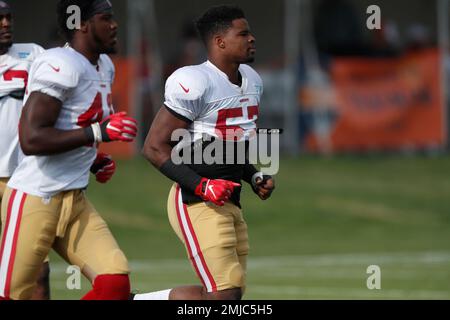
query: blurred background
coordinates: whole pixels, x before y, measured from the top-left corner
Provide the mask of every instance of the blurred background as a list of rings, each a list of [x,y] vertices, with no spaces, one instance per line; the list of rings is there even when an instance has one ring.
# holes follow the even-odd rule
[[[283,128],[281,164],[276,194],[267,202],[258,201],[248,187],[244,191],[244,213],[249,226],[251,249],[248,277],[247,299],[450,299],[450,164],[448,152],[448,120],[450,64],[450,0],[293,0],[275,1],[239,0],[257,40],[258,56],[254,66],[265,82],[265,92],[260,108],[259,126],[265,128]],[[197,282],[180,244],[170,228],[166,215],[166,199],[171,183],[143,160],[139,152],[154,116],[163,103],[164,82],[178,67],[202,63],[206,58],[205,51],[195,32],[193,21],[209,7],[223,1],[112,0],[120,27],[120,53],[114,57],[117,73],[113,95],[116,109],[128,111],[140,121],[141,137],[135,145],[114,144],[104,147],[120,161],[117,175],[108,186],[91,185],[88,195],[109,224],[131,262],[133,287],[142,291],[162,289],[178,285]],[[16,42],[35,42],[47,48],[62,45],[56,29],[55,1],[14,0]],[[52,288],[56,299],[76,299],[82,292],[66,290],[66,265],[54,256],[52,262]],[[382,274],[382,290],[368,290],[366,283],[370,264],[380,266]],[[370,30],[367,25],[373,13],[366,13],[369,5],[377,5],[380,10],[380,29]],[[83,292],[89,290],[89,284],[83,283]]]

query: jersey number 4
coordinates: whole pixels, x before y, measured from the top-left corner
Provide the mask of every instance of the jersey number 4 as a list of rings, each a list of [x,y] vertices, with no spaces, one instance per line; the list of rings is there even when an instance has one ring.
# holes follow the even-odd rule
[[[82,128],[89,127],[92,123],[102,122],[104,114],[102,100],[102,93],[98,92],[90,108],[78,118],[77,125]],[[112,99],[111,94],[108,94],[107,99],[109,109],[111,113],[113,112],[112,107]]]

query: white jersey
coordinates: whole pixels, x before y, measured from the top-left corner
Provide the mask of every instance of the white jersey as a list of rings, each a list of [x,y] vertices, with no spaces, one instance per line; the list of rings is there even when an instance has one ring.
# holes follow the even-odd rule
[[[258,118],[260,101],[263,90],[263,83],[257,72],[247,65],[241,65],[239,69],[242,79],[241,87],[231,83],[227,75],[209,61],[200,65],[185,67],[178,70],[167,80],[165,91],[165,105],[170,111],[192,123],[188,128],[191,133],[191,138],[193,142],[201,139],[203,135],[222,138],[227,134],[226,130],[236,130],[241,129],[242,139],[248,139],[256,129],[256,122]]]
[[[41,92],[62,101],[62,108],[54,128],[67,131],[88,127],[95,122],[99,122],[113,113],[111,97],[111,88],[115,72],[113,64],[108,55],[101,55],[97,66],[92,65],[85,57],[70,47],[50,49],[35,60],[31,68],[27,93],[25,102],[32,92]],[[96,145],[77,148],[65,153],[48,156],[25,156],[9,181],[8,186],[32,195],[42,197],[50,197],[55,195],[59,192],[86,188],[89,181],[90,169],[96,157],[97,151]]]
[[[23,98],[28,79],[29,70],[34,59],[45,50],[36,44],[13,44],[6,54],[0,56],[0,154],[0,178],[9,178],[18,164],[19,156],[18,124],[23,104]]]

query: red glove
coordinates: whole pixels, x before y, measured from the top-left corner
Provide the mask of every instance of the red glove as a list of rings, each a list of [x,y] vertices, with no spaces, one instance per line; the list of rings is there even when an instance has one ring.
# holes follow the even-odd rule
[[[95,175],[98,182],[103,184],[108,182],[112,177],[114,174],[116,169],[116,165],[114,161],[111,156],[103,153],[98,153],[96,160],[95,160],[93,165],[91,168],[91,172]]]
[[[225,202],[228,201],[236,187],[241,187],[241,185],[237,183],[229,181],[223,180],[213,180],[202,178],[200,183],[195,190],[195,194],[203,199],[204,201],[211,202],[219,206],[224,206]]]
[[[132,142],[137,135],[138,128],[137,127],[137,123],[135,119],[128,117],[126,112],[122,112],[111,115],[100,123],[93,124],[92,128],[94,132],[95,142],[108,142],[115,141]]]

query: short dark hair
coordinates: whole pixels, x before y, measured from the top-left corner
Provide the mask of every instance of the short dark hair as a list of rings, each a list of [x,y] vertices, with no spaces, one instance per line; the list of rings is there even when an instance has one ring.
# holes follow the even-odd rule
[[[87,21],[89,14],[89,10],[95,0],[59,0],[57,6],[57,20],[59,31],[66,40],[71,41],[76,30],[72,30],[67,27],[67,22],[71,14],[67,14],[67,8],[73,5],[79,6],[81,13],[81,21]]]
[[[205,12],[196,22],[196,27],[199,35],[205,44],[207,44],[211,37],[217,34],[225,31],[231,27],[234,20],[239,19],[246,18],[244,13],[242,9],[237,6],[231,5],[221,5],[212,7]]]

